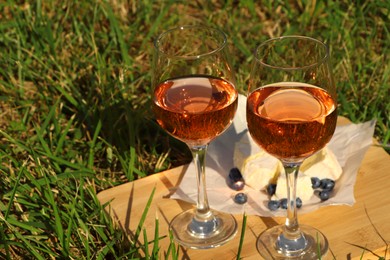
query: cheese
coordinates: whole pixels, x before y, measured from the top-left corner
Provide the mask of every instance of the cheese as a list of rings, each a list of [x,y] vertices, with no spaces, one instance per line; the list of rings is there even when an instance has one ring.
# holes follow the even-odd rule
[[[267,153],[256,145],[253,145],[248,138],[243,138],[235,144],[234,155],[233,161],[235,166],[240,170],[246,185],[256,190],[265,190],[268,184],[272,183],[277,184],[276,192],[274,196],[279,199],[287,198],[287,192],[286,179],[282,165],[280,161]],[[297,186],[297,197],[300,197],[303,202],[310,200],[314,193],[311,182],[311,177],[317,177],[321,179],[329,178],[335,181],[342,175],[342,169],[333,152],[326,147],[305,160],[302,164],[298,175]]]
[[[297,181],[297,191],[296,195],[297,199],[299,197],[303,202],[306,201],[310,200],[314,193],[312,187],[311,181],[311,177],[301,173],[299,173]],[[287,198],[287,182],[285,174],[280,174],[280,175],[277,181],[277,185],[275,195],[276,198],[280,200],[280,199]]]
[[[342,172],[342,169],[332,151],[327,148],[325,148],[305,160],[301,165],[297,180],[297,193],[296,197],[300,197],[303,202],[310,200],[314,193],[311,181],[311,177],[318,177],[319,179],[323,179],[328,178],[336,181],[340,176]],[[277,182],[277,186],[275,196],[279,199],[287,198],[287,181],[284,173],[279,176]]]
[[[263,151],[258,153],[251,156],[246,159],[241,167],[241,172],[246,184],[254,189],[259,190],[265,189],[269,183],[275,183],[278,175],[280,171],[279,165],[279,161],[275,158],[269,155]]]
[[[304,161],[301,166],[300,170],[310,177],[317,177],[320,179],[328,178],[336,181],[340,177],[342,173],[342,169],[336,158],[334,154],[331,150],[326,147]]]
[[[269,182],[276,183],[277,178],[281,169],[281,164],[278,159],[268,154],[251,141],[247,136],[243,136],[243,138],[238,142],[235,145],[233,160],[234,164],[240,171],[242,175],[246,185],[256,190],[261,190],[265,189]]]

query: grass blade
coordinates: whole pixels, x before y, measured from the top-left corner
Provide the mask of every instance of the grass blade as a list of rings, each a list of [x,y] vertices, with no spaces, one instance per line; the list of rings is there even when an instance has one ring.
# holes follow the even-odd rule
[[[160,241],[159,234],[159,220],[156,216],[155,223],[155,231],[154,235],[153,248],[152,253],[153,259],[159,259],[158,255],[159,251],[159,239]]]
[[[151,204],[153,199],[156,188],[157,187],[154,187],[150,195],[144,210],[138,225],[134,236],[134,240],[135,242],[138,241],[139,236],[143,225],[149,210]]]
[[[244,212],[242,226],[241,232],[239,245],[237,254],[236,258],[237,260],[241,259],[241,253],[244,241],[245,236],[246,224],[247,220],[247,216]]]
[[[144,240],[144,252],[145,256],[144,254],[145,259],[150,259],[149,250],[149,245],[148,247],[149,243],[148,241],[147,234],[145,227],[143,230]]]

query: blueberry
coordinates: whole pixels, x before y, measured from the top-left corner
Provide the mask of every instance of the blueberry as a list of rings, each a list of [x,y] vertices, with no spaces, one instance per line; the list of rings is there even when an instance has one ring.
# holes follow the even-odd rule
[[[324,190],[328,191],[332,191],[335,185],[335,181],[331,179],[326,178],[321,180],[321,188]]]
[[[298,209],[302,207],[302,201],[299,197],[297,198],[296,199],[296,206]]]
[[[287,198],[284,198],[280,200],[280,207],[283,209],[287,209]]]
[[[238,204],[245,204],[247,201],[247,195],[245,193],[239,192],[241,193],[237,193],[234,197],[234,202]]]
[[[233,167],[235,168],[231,168],[229,172],[229,178],[234,182],[235,182],[239,181],[243,179],[243,177],[240,171],[237,167]]]
[[[287,209],[288,203],[288,202],[287,198],[282,198],[284,199],[280,199],[279,202],[281,208],[283,209]],[[297,199],[296,197],[296,208],[299,208],[297,209],[301,208],[303,203],[302,204],[302,200],[298,197]],[[269,206],[270,208],[270,205]]]
[[[244,188],[245,184],[243,177],[241,173],[237,167],[230,169],[229,174],[227,179],[227,183],[230,188],[237,191],[241,190]]]
[[[279,200],[270,200],[268,203],[268,207],[271,211],[275,211],[279,208],[281,204]]]
[[[319,178],[317,177],[311,177],[312,188],[315,189],[319,188],[321,186],[321,182]]]
[[[329,199],[330,195],[330,191],[327,190],[323,190],[319,192],[319,196],[321,200],[321,201],[325,201]]]
[[[276,184],[269,184],[267,187],[267,194],[270,196],[274,195],[276,191]]]

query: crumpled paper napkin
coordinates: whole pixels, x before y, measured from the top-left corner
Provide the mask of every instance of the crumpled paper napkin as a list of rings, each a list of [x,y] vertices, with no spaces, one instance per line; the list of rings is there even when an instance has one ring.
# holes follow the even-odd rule
[[[234,202],[233,198],[237,192],[229,188],[226,181],[230,169],[234,167],[233,158],[235,143],[243,140],[248,139],[248,148],[251,154],[257,153],[260,150],[251,138],[247,129],[246,118],[246,97],[240,94],[237,112],[232,125],[220,136],[215,139],[209,146],[206,158],[206,176],[207,194],[209,202],[211,208],[219,211],[234,214],[240,214],[255,215],[267,217],[280,216],[285,216],[286,210],[280,209],[276,211],[270,211],[267,206],[269,198],[267,194],[263,191],[255,190],[247,185],[241,192],[247,193],[248,201],[241,205]],[[343,126],[337,126],[334,135],[328,144],[328,148],[335,154],[338,161],[343,170],[342,176],[336,181],[336,185],[331,198],[323,202],[316,196],[312,196],[311,200],[305,202],[303,206],[297,210],[299,214],[307,213],[315,210],[321,207],[331,205],[353,205],[355,201],[354,194],[354,186],[358,170],[362,160],[367,150],[372,143],[372,138],[376,122],[374,120],[359,124],[350,124]],[[175,193],[171,195],[170,199],[179,199],[187,202],[196,204],[197,196],[196,169],[192,162],[187,169]],[[299,182],[297,188],[299,190]]]

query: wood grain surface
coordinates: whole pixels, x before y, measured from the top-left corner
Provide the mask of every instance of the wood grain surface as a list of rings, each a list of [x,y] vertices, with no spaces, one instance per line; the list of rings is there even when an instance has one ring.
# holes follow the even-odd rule
[[[353,206],[331,206],[323,207],[313,212],[299,216],[300,223],[316,227],[324,233],[329,241],[331,250],[325,259],[379,259],[367,250],[370,250],[383,257],[387,249],[387,255],[386,259],[390,259],[390,253],[385,241],[390,242],[390,156],[380,147],[372,145],[366,153],[358,172],[354,190],[356,202]],[[126,231],[130,238],[136,229],[153,188],[155,188],[154,198],[144,224],[149,240],[154,239],[155,219],[159,218],[159,230],[160,236],[167,235],[169,222],[179,213],[194,206],[185,202],[169,199],[170,194],[174,192],[175,188],[179,184],[187,166],[183,166],[156,174],[103,191],[98,194],[98,199],[102,204],[107,203],[106,210],[118,223],[121,228]],[[262,259],[256,248],[256,240],[258,235],[268,227],[284,222],[284,218],[270,218],[254,216],[248,216],[244,242],[241,255],[245,259]],[[243,216],[235,215],[239,228],[238,233],[234,239],[221,247],[213,249],[199,250],[180,248],[180,259],[235,259],[237,254]],[[164,254],[169,246],[169,237],[160,239],[161,259],[165,259]],[[349,122],[344,119],[340,119],[338,124],[345,124]],[[361,246],[368,249],[363,251]],[[142,234],[139,241],[143,241]]]

